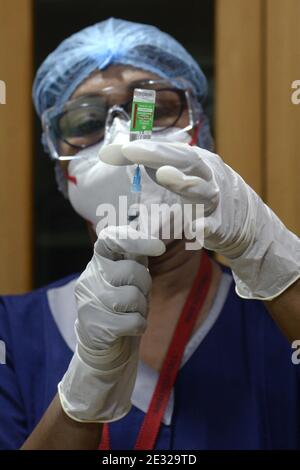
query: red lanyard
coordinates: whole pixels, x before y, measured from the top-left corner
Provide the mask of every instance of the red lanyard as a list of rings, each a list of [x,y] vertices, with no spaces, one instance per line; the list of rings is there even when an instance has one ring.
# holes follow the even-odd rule
[[[147,412],[144,419],[137,438],[134,449],[137,450],[150,450],[154,448],[157,437],[165,410],[180,367],[185,348],[193,331],[198,315],[202,308],[207,296],[211,282],[212,274],[212,266],[208,254],[203,250],[199,269],[180,316],[160,372],[158,381]],[[106,422],[103,426],[102,440],[99,449],[102,450],[110,450],[109,426]]]

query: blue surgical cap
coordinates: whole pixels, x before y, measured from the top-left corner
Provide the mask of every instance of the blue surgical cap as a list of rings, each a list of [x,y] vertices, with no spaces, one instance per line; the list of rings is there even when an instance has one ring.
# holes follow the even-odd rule
[[[60,106],[66,102],[78,86],[84,80],[95,70],[103,70],[111,64],[117,64],[130,65],[154,73],[163,78],[171,80],[180,77],[187,79],[191,84],[198,99],[200,106],[207,94],[207,81],[199,66],[189,53],[171,36],[150,25],[136,23],[114,18],[110,18],[79,31],[63,41],[45,60],[39,68],[36,75],[33,86],[33,98],[37,113],[41,116],[44,110],[55,105]],[[211,147],[211,139],[207,120],[203,113],[204,124],[200,133],[200,145],[207,148]]]

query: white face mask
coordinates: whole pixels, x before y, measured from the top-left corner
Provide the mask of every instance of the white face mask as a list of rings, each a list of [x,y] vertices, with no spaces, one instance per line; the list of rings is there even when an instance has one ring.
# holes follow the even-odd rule
[[[70,202],[77,213],[92,224],[97,233],[107,225],[122,225],[127,224],[127,210],[134,200],[131,191],[131,186],[135,165],[115,166],[100,161],[98,155],[100,149],[103,145],[112,144],[123,144],[129,141],[129,123],[116,117],[103,142],[82,150],[77,155],[84,158],[70,160],[68,171],[70,178],[68,182],[68,193]],[[149,215],[151,211],[151,204],[166,204],[171,207],[174,203],[181,207],[182,202],[179,196],[156,184],[141,164],[142,186],[140,203],[146,207]],[[139,228],[144,231],[148,226],[148,233],[151,229],[152,235],[158,236],[162,226],[170,224],[170,217],[168,213],[161,215],[160,220],[151,222],[141,210],[139,218]],[[189,134],[172,128],[155,135],[155,140],[166,141],[177,141],[188,142],[192,139]],[[174,239],[174,231],[172,227],[171,232]],[[123,196],[121,205],[119,197]],[[178,230],[182,231],[181,226]],[[111,212],[110,207],[114,209]],[[127,201],[127,205],[123,201]]]
[[[107,145],[112,143],[117,144],[123,144],[129,142],[130,126],[129,121],[115,117],[110,128],[106,133],[103,145]],[[153,140],[158,141],[173,141],[186,143],[190,143],[191,137],[188,133],[179,128],[171,127],[152,134]]]

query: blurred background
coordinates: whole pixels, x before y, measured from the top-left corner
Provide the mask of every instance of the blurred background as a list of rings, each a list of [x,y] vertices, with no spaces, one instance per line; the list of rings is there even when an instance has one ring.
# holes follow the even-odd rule
[[[153,0],[143,9],[138,0],[12,0],[0,0],[0,79],[6,83],[6,104],[0,104],[0,206],[1,213],[0,232],[0,293],[17,293],[46,284],[66,275],[83,270],[91,256],[91,248],[85,224],[73,211],[69,204],[57,190],[52,163],[44,153],[40,141],[41,127],[31,104],[31,85],[36,70],[43,60],[64,38],[86,26],[111,16],[155,25],[172,35],[183,44],[199,63],[208,79],[209,93],[205,108],[210,118],[218,152],[262,197],[292,230],[300,236],[300,227],[298,185],[300,145],[299,137],[300,107],[291,103],[292,82],[300,78],[300,31],[298,25],[300,14],[300,0],[189,0],[172,4],[167,0]]]

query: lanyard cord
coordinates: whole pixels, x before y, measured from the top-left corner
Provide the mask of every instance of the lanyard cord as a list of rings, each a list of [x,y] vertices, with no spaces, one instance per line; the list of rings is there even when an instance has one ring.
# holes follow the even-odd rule
[[[173,387],[175,383],[185,349],[194,328],[197,319],[206,299],[211,284],[212,272],[212,266],[208,254],[203,250],[199,269],[180,316],[160,372],[158,381],[147,412],[145,416],[134,447],[135,450],[150,450],[154,448],[159,431],[162,419]],[[110,450],[109,426],[106,422],[103,426],[102,440],[99,449],[102,450]]]

